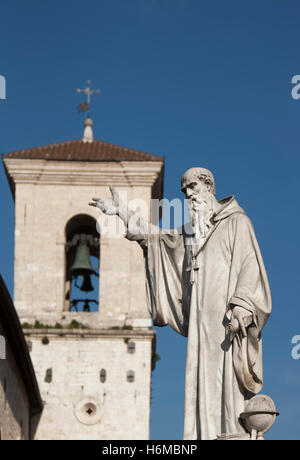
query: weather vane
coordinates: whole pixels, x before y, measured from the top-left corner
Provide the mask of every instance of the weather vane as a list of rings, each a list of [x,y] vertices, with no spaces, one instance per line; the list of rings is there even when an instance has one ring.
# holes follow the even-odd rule
[[[77,89],[77,92],[80,93],[85,93],[86,95],[87,100],[86,101],[81,103],[78,107],[78,111],[81,112],[87,111],[87,117],[90,118],[90,101],[91,95],[100,93],[100,90],[98,89],[92,90],[91,87],[91,82],[89,79],[87,82],[87,87],[84,89]]]

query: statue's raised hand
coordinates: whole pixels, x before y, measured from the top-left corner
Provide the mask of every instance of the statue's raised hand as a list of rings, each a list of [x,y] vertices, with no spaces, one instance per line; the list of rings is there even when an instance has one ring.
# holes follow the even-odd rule
[[[120,206],[119,197],[118,193],[117,193],[113,187],[109,186],[112,198],[101,199],[97,198],[92,198],[93,201],[88,204],[92,206],[99,208],[104,214],[109,215],[119,215]]]

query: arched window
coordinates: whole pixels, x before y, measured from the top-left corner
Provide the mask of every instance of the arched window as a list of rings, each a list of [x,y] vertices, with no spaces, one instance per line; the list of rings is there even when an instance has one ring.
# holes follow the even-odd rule
[[[98,311],[99,303],[99,278],[100,252],[99,235],[96,228],[96,220],[90,216],[81,214],[70,219],[66,226],[66,272],[65,301],[64,310],[79,312],[91,312]]]

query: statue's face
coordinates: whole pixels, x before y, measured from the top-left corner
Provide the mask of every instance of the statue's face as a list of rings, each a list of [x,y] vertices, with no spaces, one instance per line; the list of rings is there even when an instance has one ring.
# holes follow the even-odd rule
[[[183,193],[185,194],[191,205],[191,208],[197,208],[201,203],[202,202],[206,203],[208,198],[209,191],[207,185],[202,182],[204,181],[199,180],[195,180],[194,177],[191,181],[187,180],[182,188]]]
[[[188,208],[190,213],[191,221],[194,230],[196,235],[205,236],[209,223],[208,218],[209,220],[211,209],[211,201],[212,195],[210,191],[210,186],[202,181],[194,178],[190,181],[188,180],[184,182],[182,190],[185,194],[188,201]]]
[[[181,178],[181,189],[188,199],[194,195],[194,193],[201,194],[205,195],[207,191],[208,191],[215,196],[215,188],[213,175],[210,171],[205,168],[197,167],[193,167],[186,171]]]
[[[201,168],[191,168],[182,176],[181,183],[181,191],[185,194],[193,228],[196,236],[205,236],[207,231],[211,226],[210,219],[214,210],[214,202],[216,201],[214,195],[214,188],[211,183],[215,182],[210,172]],[[209,173],[209,179],[207,178]]]

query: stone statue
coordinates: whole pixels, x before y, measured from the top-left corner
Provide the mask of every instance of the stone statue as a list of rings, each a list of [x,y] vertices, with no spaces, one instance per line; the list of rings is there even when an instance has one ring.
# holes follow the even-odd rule
[[[211,172],[203,168],[191,168],[182,175],[181,188],[187,199],[191,218],[191,227],[185,225],[181,228],[168,231],[153,231],[153,225],[135,217],[132,211],[121,205],[117,192],[111,187],[112,199],[93,199],[92,206],[96,206],[109,215],[118,215],[123,221],[127,230],[127,238],[138,242],[143,248],[145,257],[149,306],[155,326],[169,325],[177,332],[188,337],[185,390],[184,440],[213,440],[218,438],[237,439],[246,435],[247,430],[241,417],[248,403],[262,388],[262,345],[261,332],[267,321],[271,311],[271,296],[264,264],[251,222],[233,196],[217,201],[215,197],[215,181]],[[130,226],[130,220],[134,216],[134,232]]]

